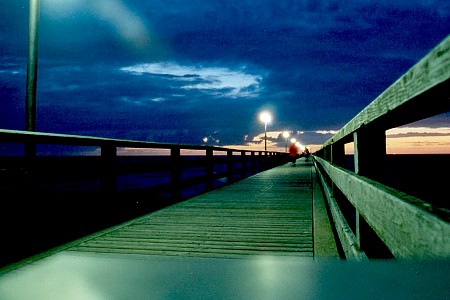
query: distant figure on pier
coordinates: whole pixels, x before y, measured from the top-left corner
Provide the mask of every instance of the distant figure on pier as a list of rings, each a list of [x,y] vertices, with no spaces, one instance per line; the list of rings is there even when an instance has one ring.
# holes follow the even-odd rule
[[[289,153],[290,161],[291,161],[294,166],[298,157],[298,148],[295,143],[291,143],[290,147],[289,148]]]
[[[308,148],[304,148],[306,149],[303,151],[302,157],[303,155],[306,159],[307,162],[310,156],[310,153]]]

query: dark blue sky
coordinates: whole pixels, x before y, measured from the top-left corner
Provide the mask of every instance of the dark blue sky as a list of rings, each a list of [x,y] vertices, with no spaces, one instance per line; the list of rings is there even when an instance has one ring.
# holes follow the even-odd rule
[[[339,129],[426,54],[450,33],[450,2],[429,0],[387,1],[362,0],[330,1],[256,0],[173,1],[110,0],[41,0],[37,104],[37,131],[166,142],[201,144],[204,137],[209,137],[209,145],[242,145],[258,138],[265,128],[258,119],[258,113],[267,108],[272,114],[273,121],[268,127],[275,137],[283,130],[304,133],[296,136],[306,145],[322,143],[332,136],[320,132]],[[2,0],[0,12],[0,128],[25,130],[25,94],[29,0]],[[449,115],[442,115],[429,126],[448,126]]]

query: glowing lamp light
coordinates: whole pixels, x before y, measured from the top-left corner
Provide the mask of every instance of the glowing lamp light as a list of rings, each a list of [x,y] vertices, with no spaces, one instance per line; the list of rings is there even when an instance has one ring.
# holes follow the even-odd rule
[[[262,112],[260,115],[260,120],[266,124],[270,122],[271,120],[271,115],[267,112]]]
[[[262,122],[264,122],[264,126],[265,140],[265,151],[267,151],[267,122],[268,124],[271,120],[271,115],[267,112],[262,112],[259,117]]]

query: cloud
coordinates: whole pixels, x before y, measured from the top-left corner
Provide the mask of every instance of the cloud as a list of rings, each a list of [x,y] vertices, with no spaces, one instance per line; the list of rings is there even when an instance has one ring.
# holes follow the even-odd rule
[[[0,74],[14,75],[23,74],[23,71],[20,69],[11,69],[9,70],[0,70]]]
[[[319,130],[315,131],[315,133],[323,135],[329,135],[329,134],[333,135],[337,133],[339,131],[335,130]]]
[[[193,66],[180,65],[172,62],[162,62],[158,63],[139,64],[121,68],[122,71],[137,75],[142,75],[147,74],[163,76],[170,80],[182,82],[181,89],[190,90],[198,90],[207,93],[211,96],[219,97],[240,98],[251,98],[256,97],[260,94],[262,77],[263,76],[251,74],[246,72],[245,68],[241,68],[234,70],[224,67],[215,67]]]
[[[449,154],[450,144],[450,136],[401,136],[403,137],[389,138],[386,139],[386,149],[387,153],[394,153],[401,154],[399,153],[410,154]]]
[[[434,128],[430,127],[414,127],[407,126],[390,129],[386,133],[387,152],[391,153],[430,154],[449,153],[450,145],[450,127],[438,127]]]
[[[144,97],[137,97],[123,96],[118,99],[123,102],[132,104],[140,106],[140,105],[144,105],[149,102],[162,102],[166,100],[165,98],[159,97],[152,98]]]
[[[5,75],[9,76],[16,75],[22,75],[26,74],[26,70],[22,64],[16,59],[15,58],[6,56],[7,57],[0,57],[0,75],[4,74]]]
[[[419,137],[422,136],[448,136],[450,139],[450,127],[440,127],[436,128],[426,127],[400,127],[398,128],[391,129],[386,132],[386,136],[389,138],[414,137],[413,136]]]

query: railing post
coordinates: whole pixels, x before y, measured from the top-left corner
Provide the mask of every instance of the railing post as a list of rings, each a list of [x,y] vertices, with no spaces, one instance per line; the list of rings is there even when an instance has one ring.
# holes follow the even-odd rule
[[[367,177],[374,180],[382,182],[385,174],[386,160],[386,141],[385,130],[372,128],[361,128],[353,133],[354,145],[354,159],[355,173],[359,175]],[[368,248],[372,242],[368,240],[372,238],[370,232],[371,230],[356,208],[356,237],[359,249],[366,252],[373,249]]]
[[[117,183],[116,165],[117,161],[117,148],[113,145],[101,145],[101,162],[102,160],[101,168],[100,189],[102,193],[111,196],[116,191]]]
[[[245,151],[241,151],[241,157],[240,155],[241,165],[241,177],[244,178],[246,177],[246,172],[247,168],[246,163],[247,165],[246,155]]]
[[[214,172],[214,164],[213,151],[212,147],[207,147],[206,150],[206,171],[205,169],[206,177],[206,188],[207,190],[211,190],[213,188]]]
[[[264,170],[270,169],[269,168],[269,160],[268,153],[266,150],[264,153]]]
[[[227,182],[230,183],[233,181],[234,177],[234,170],[233,151],[231,150],[227,150]]]
[[[262,151],[259,151],[258,154],[258,170],[259,172],[263,171],[264,166],[264,162],[262,156]]]
[[[171,188],[171,194],[175,201],[178,201],[181,197],[181,168],[180,164],[181,160],[180,149],[179,147],[173,147],[170,149],[170,153],[171,157],[170,156],[171,164],[171,180],[170,184]]]
[[[251,171],[253,174],[256,170],[257,166],[255,158],[255,152],[253,151],[251,151],[251,160],[250,158],[251,164]]]

